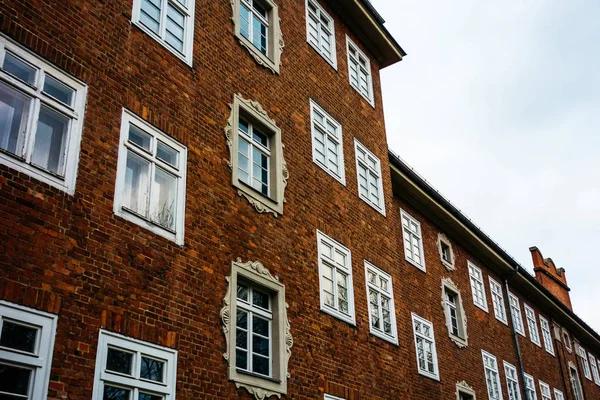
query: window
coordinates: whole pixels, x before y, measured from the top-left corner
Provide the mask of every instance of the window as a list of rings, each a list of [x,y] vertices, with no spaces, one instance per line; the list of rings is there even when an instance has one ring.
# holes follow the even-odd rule
[[[588,361],[587,354],[585,349],[579,345],[577,345],[577,353],[581,360],[583,368],[584,375],[588,380],[592,380],[592,376],[589,363]]]
[[[0,300],[0,398],[8,400],[32,400],[46,398],[49,380],[57,318],[56,316],[20,306]]]
[[[439,374],[436,348],[434,336],[433,327],[431,322],[420,317],[414,313],[412,313],[412,320],[414,335],[418,370],[420,374],[434,379],[439,380]]]
[[[374,107],[374,103],[372,81],[370,62],[368,58],[347,35],[347,45],[348,59],[349,77],[350,85],[356,90]]]
[[[473,301],[476,306],[487,312],[488,310],[484,283],[483,278],[482,270],[468,260],[468,264],[470,279]]]
[[[476,400],[476,395],[474,389],[464,381],[456,383],[456,392],[457,396],[456,399],[459,400]]]
[[[438,249],[442,263],[449,271],[453,271],[455,269],[454,264],[454,255],[451,243],[449,239],[443,234],[439,232],[437,241]]]
[[[365,260],[365,266],[366,286],[369,310],[370,326],[370,332],[374,335],[398,345],[393,293],[392,277],[372,264]]]
[[[194,30],[194,18],[195,0],[133,0],[132,22],[173,53],[191,66],[192,62],[193,36]]]
[[[359,196],[366,202],[382,214],[385,215],[385,206],[383,194],[381,167],[379,158],[377,157],[359,142],[355,138],[355,145],[356,163],[358,184]]]
[[[537,327],[537,322],[534,310],[528,305],[524,303],[524,307],[526,316],[527,324],[531,341],[535,344],[541,347],[541,345],[538,328]]]
[[[496,357],[491,354],[487,352],[482,350],[483,362],[489,400],[502,400],[502,394],[497,362]]]
[[[590,363],[592,372],[592,375],[594,379],[594,382],[598,385],[600,385],[600,376],[597,362],[595,357],[590,353],[588,353]]]
[[[345,399],[331,395],[327,394],[324,394],[324,400],[345,400]]]
[[[569,360],[569,369],[570,379],[573,391],[574,396],[574,400],[584,400],[582,386],[578,375],[577,370],[573,363]]]
[[[539,381],[540,390],[541,396],[541,400],[552,400],[551,393],[549,385],[541,381]]]
[[[491,277],[489,277],[490,288],[492,300],[493,304],[494,312],[496,319],[507,325],[507,318],[504,299],[503,294],[502,286],[495,280]]]
[[[74,195],[79,155],[87,88],[84,84],[78,81],[0,35],[0,116],[0,163],[73,195]]]
[[[555,400],[564,400],[564,397],[563,392],[557,389],[554,389],[554,394]]]
[[[516,296],[509,292],[508,294],[511,312],[512,322],[516,332],[525,337],[525,332],[522,317],[519,300]]]
[[[563,328],[562,331],[564,345],[568,352],[572,352],[572,348],[571,343],[570,336],[567,330]]]
[[[279,24],[278,8],[273,0],[231,0],[233,14],[232,19],[234,23],[234,33],[240,44],[248,50],[258,64],[270,69],[274,73],[279,73],[280,69],[280,59],[284,44]]]
[[[156,400],[167,400],[174,399],[175,395],[177,352],[174,350],[106,331],[100,330],[96,364],[93,395],[92,400],[119,400],[123,399]]]
[[[444,278],[442,281],[442,296],[443,300],[442,304],[444,308],[445,317],[450,339],[458,346],[461,348],[467,346],[466,320],[461,297],[460,292],[452,280],[448,278]]]
[[[521,400],[521,395],[519,385],[518,377],[516,368],[511,364],[504,361],[504,368],[507,382],[507,386],[508,400]]]
[[[180,245],[184,244],[184,225],[187,149],[182,145],[124,108],[122,116],[121,133],[117,171],[114,210],[115,214],[139,225]]]
[[[344,158],[343,155],[342,128],[340,124],[336,121],[312,100],[310,101],[311,113],[311,127],[313,146],[313,161],[322,168],[329,174],[345,186]]]
[[[524,375],[525,383],[525,394],[526,400],[537,400],[537,396],[535,387],[535,383],[534,378],[530,375],[525,373]]]
[[[283,214],[284,192],[289,174],[283,156],[283,147],[281,139],[281,131],[258,102],[243,99],[240,95],[235,95],[231,106],[232,110],[225,133],[231,157],[229,165],[232,170],[232,185],[238,189],[238,195],[245,197],[260,213],[270,213],[276,216]]]
[[[546,351],[550,354],[555,355],[554,350],[552,338],[550,328],[549,322],[543,316],[539,315],[540,323],[544,344]]]
[[[284,285],[260,262],[243,262],[239,259],[232,263],[231,276],[227,278],[229,285],[220,314],[224,333],[227,341],[227,352],[223,355],[229,365],[228,370],[228,379],[235,382],[236,387],[244,387],[258,399],[275,395],[278,397],[287,393],[288,364],[293,343],[286,308]]]
[[[335,42],[334,21],[323,9],[316,0],[306,0],[306,7],[307,41],[333,68],[337,70],[337,64]]]
[[[321,232],[317,231],[320,283],[320,294],[321,310],[351,324],[355,324],[355,319],[353,299],[352,272],[351,254],[349,250],[342,245],[327,236]]]
[[[403,210],[401,209],[402,230],[403,234],[405,259],[410,263],[422,270],[426,271],[424,256],[423,244],[421,232],[421,226],[419,222]]]

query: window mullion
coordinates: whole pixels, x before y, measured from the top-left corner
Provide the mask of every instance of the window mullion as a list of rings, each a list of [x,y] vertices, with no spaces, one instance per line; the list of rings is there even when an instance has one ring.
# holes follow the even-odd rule
[[[165,40],[166,36],[166,28],[168,4],[168,0],[162,0],[161,8],[160,21],[159,31],[159,35],[162,40]]]
[[[30,103],[29,115],[25,127],[21,131],[22,135],[19,135],[19,141],[18,148],[20,148],[22,152],[21,156],[23,157],[28,164],[31,163],[37,128],[39,122],[40,102],[39,98],[33,98]]]

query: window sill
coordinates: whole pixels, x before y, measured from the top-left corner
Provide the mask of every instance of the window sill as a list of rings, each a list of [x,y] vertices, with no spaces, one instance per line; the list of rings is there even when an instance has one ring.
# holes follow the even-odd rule
[[[399,343],[397,337],[395,337],[389,336],[383,333],[376,330],[370,329],[370,333],[374,336],[385,341],[397,346],[399,346]]]
[[[506,325],[507,327],[508,325],[508,321],[509,320],[505,319],[504,320],[499,318],[496,316],[495,315],[496,320],[497,320],[502,323]]]
[[[178,245],[183,246],[184,242],[183,234],[178,235],[177,233],[154,223],[137,213],[122,206],[120,208],[115,202],[115,207],[114,214],[145,229],[146,229],[162,237],[174,242]]]
[[[341,313],[335,310],[327,308],[327,306],[322,305],[320,310],[324,313],[334,317],[335,318],[352,326],[356,326],[355,317],[354,315],[350,316]]]
[[[426,273],[426,269],[425,265],[423,265],[419,264],[412,260],[406,257],[405,256],[405,260],[410,264],[418,269],[423,272]]]
[[[345,176],[339,176],[334,173],[325,167],[322,163],[318,162],[315,158],[313,158],[313,162],[321,169],[345,187],[346,185]]]
[[[235,35],[242,47],[246,48],[258,64],[269,69],[274,74],[279,75],[280,71],[280,62],[272,59],[268,56],[264,54],[257,48],[247,39],[239,33],[237,31]],[[281,43],[281,49],[283,46]]]
[[[334,60],[329,59],[323,54],[319,51],[318,47],[314,45],[314,44],[307,40],[307,42],[317,53],[320,56],[337,72],[338,72],[337,60],[337,56],[336,54],[332,55],[334,56]]]
[[[236,371],[238,374],[250,376],[259,379],[263,379],[267,381],[273,382],[277,384],[281,384],[281,380],[270,377],[255,373],[243,370],[243,369],[236,368]]]
[[[70,195],[74,195],[75,191],[75,185],[67,183],[66,179],[63,177],[31,164],[26,163],[23,158],[3,150],[0,150],[0,164],[4,165],[17,171],[29,176],[34,179],[58,189]]]
[[[419,369],[418,373],[423,376],[430,379],[434,380],[438,382],[440,382],[440,379],[438,375],[433,374],[420,370]]]
[[[187,55],[180,52],[173,48],[161,38],[154,32],[147,28],[141,23],[137,21],[132,21],[132,24],[139,29],[144,33],[148,35],[166,49],[182,61],[191,68],[193,67],[192,55],[191,49]]]
[[[381,214],[385,217],[386,216],[385,207],[381,207],[377,205],[376,205],[369,200],[363,196],[359,194],[360,199],[364,201],[366,203],[371,207]]]
[[[488,310],[487,306],[482,305],[475,303],[474,304],[475,306],[481,310],[487,313],[489,313],[489,308]]]

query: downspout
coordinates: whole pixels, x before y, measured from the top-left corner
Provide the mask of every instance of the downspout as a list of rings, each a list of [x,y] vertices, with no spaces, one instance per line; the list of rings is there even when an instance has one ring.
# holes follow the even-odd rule
[[[504,284],[507,295],[507,299],[508,307],[507,309],[511,324],[511,329],[517,356],[521,379],[522,384],[520,385],[523,389],[521,390],[526,390],[526,384],[524,368],[518,338],[512,313],[512,309],[510,304],[509,289],[508,280],[518,274],[519,267],[518,264],[513,272],[503,277]],[[522,392],[521,394],[526,396],[522,398],[527,398],[526,393]]]
[[[550,320],[552,324],[551,338],[553,336],[553,344],[559,361],[561,378],[562,378],[565,388],[565,393],[571,394],[572,388],[570,380],[570,377],[565,377],[564,367],[569,368],[564,353],[564,348],[561,344],[559,347],[558,342],[559,342],[555,337],[555,324],[554,320],[552,316],[550,316]]]

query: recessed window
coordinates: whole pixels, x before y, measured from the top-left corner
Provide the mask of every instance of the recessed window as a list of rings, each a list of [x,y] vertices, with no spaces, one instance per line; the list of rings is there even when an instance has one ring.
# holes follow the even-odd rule
[[[96,370],[92,400],[124,400],[128,399],[151,400],[174,400],[175,394],[177,351],[103,330],[100,330],[98,349],[96,360]]]
[[[478,307],[487,312],[488,310],[485,288],[484,284],[483,275],[481,269],[474,264],[469,261],[468,265],[470,280],[472,295],[474,304]]]
[[[586,350],[584,348],[577,344],[576,349],[577,349],[577,353],[581,361],[583,368],[584,375],[588,380],[592,380],[592,376],[590,366],[589,364]]]
[[[557,389],[554,389],[554,392],[555,400],[564,400],[564,393]]]
[[[574,400],[584,400],[583,394],[583,390],[581,384],[576,367],[570,360],[569,363],[569,375],[572,388],[574,397]]]
[[[549,385],[544,382],[540,381],[539,380],[540,392],[541,396],[541,400],[552,400],[551,393]]]
[[[115,214],[137,224],[181,245],[184,243],[184,224],[187,148],[130,112],[123,109],[114,208]]]
[[[420,317],[414,313],[412,313],[412,320],[415,344],[418,370],[420,374],[434,379],[439,380],[439,373],[437,355],[433,327],[431,322]]]
[[[525,396],[526,400],[537,400],[537,396],[536,391],[534,378],[530,375],[525,373],[524,375],[525,383]]]
[[[353,41],[347,36],[347,45],[348,59],[349,77],[350,85],[359,93],[374,107],[373,91],[371,70],[369,58],[365,55]]]
[[[508,400],[521,400],[521,396],[518,377],[517,371],[515,367],[511,364],[504,361],[504,367],[507,384]]]
[[[401,209],[402,230],[403,235],[405,259],[410,263],[422,270],[426,271],[424,256],[423,243],[422,239],[420,222]]]
[[[591,368],[593,379],[594,377],[594,382],[598,385],[600,385],[600,376],[597,361],[595,357],[590,353],[588,353]]]
[[[495,315],[496,319],[508,325],[502,287],[499,283],[490,276],[489,279],[491,296]]]
[[[284,192],[289,174],[283,156],[283,148],[280,130],[261,105],[256,102],[244,99],[240,95],[235,95],[231,106],[232,110],[225,133],[231,157],[229,165],[232,170],[232,185],[238,189],[238,194],[245,197],[259,213],[270,213],[276,216],[283,214]]]
[[[350,250],[321,232],[317,230],[317,237],[319,264],[320,282],[320,294],[321,310],[351,324],[355,324],[355,319],[353,298],[352,275],[352,267]]]
[[[545,348],[548,353],[554,355],[555,355],[554,350],[553,342],[551,334],[550,326],[548,320],[546,319],[541,315],[539,315],[541,331],[542,331],[542,336],[544,343]]]
[[[496,357],[491,354],[487,352],[482,350],[483,362],[488,394],[488,400],[502,400],[502,393],[499,374],[498,369],[498,365]]]
[[[78,165],[87,87],[83,84],[26,50],[0,35],[0,126],[0,163],[71,194],[75,193],[75,185]]]
[[[541,345],[538,328],[537,327],[537,322],[534,310],[528,305],[524,303],[525,314],[529,333],[531,341],[535,344],[541,347]]]
[[[39,399],[46,398],[49,380],[57,318],[52,315],[6,302],[0,300],[0,397],[7,400],[30,399]]]
[[[366,202],[382,214],[385,215],[385,206],[383,194],[383,189],[381,167],[380,159],[377,157],[357,140],[355,138],[355,148],[357,175],[359,196]]]
[[[310,101],[311,115],[311,129],[313,144],[313,161],[333,177],[345,186],[345,178],[343,148],[342,133],[341,125],[312,100]]]
[[[392,277],[388,274],[367,261],[365,261],[366,286],[369,306],[370,330],[371,333],[385,340],[398,344],[394,304],[392,281]]]
[[[570,336],[568,332],[564,327],[562,330],[562,336],[563,342],[567,351],[570,352],[572,352],[572,348]]]
[[[192,65],[193,35],[194,29],[194,18],[195,0],[133,0],[133,5],[132,22],[141,29],[164,46],[170,51],[190,65]]]
[[[519,299],[516,296],[509,292],[509,301],[512,320],[513,325],[515,329],[515,331],[525,337],[525,331],[521,312]]]
[[[456,383],[456,391],[457,397],[456,395],[457,400],[476,400],[476,394],[473,388],[464,381]]]
[[[274,1],[270,0],[231,0],[232,9],[235,34],[241,45],[247,49],[259,65],[262,65],[270,69],[274,73],[279,73],[281,52],[284,44],[279,25],[278,8]]]
[[[335,42],[334,20],[325,11],[316,0],[307,0],[306,3],[307,41],[333,68],[337,69]]]
[[[464,347],[468,345],[467,336],[467,332],[466,319],[462,303],[460,292],[454,283],[451,279],[446,278],[442,280],[442,288],[443,304],[449,336],[452,341],[460,347]]]
[[[223,355],[229,364],[228,379],[235,382],[236,387],[244,387],[259,400],[264,398],[265,394],[281,396],[287,393],[288,363],[293,342],[287,317],[285,298],[285,286],[260,262],[250,262],[242,263],[239,258],[232,266],[231,276],[227,278],[229,286],[221,313],[222,328],[227,340],[227,352]]]
[[[451,243],[447,237],[443,234],[439,232],[437,241],[438,249],[442,263],[449,271],[453,271],[455,269],[454,264],[454,256]]]

